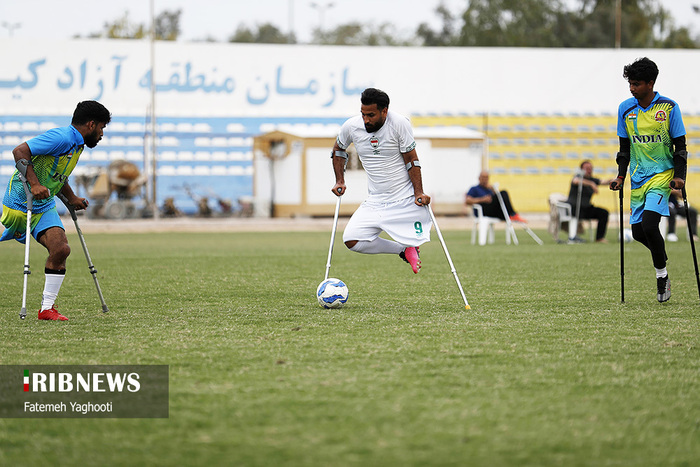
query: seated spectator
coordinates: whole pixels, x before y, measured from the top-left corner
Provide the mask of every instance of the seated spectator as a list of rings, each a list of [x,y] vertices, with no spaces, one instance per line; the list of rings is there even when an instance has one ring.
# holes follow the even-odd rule
[[[495,191],[489,183],[489,175],[488,171],[482,171],[479,176],[479,184],[470,188],[466,195],[465,203],[468,207],[477,204],[482,206],[484,216],[497,218],[505,220],[505,216]],[[526,222],[513,208],[507,191],[502,190],[500,193],[510,220],[514,222]]]
[[[572,206],[572,214],[579,219],[597,219],[596,242],[603,243],[607,243],[606,234],[609,213],[606,209],[595,206],[591,204],[591,199],[594,194],[598,193],[598,186],[604,184],[609,185],[612,180],[608,180],[603,182],[599,179],[592,176],[593,170],[593,165],[591,161],[585,159],[580,166],[582,173],[578,173],[573,177],[567,202]],[[580,238],[576,237],[568,240],[571,242],[582,242]],[[579,187],[581,187],[581,195],[579,201]]]

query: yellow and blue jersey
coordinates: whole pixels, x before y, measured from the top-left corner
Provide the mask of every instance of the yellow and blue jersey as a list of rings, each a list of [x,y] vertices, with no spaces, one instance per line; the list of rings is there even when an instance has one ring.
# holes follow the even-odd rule
[[[639,188],[656,175],[674,168],[672,139],[686,134],[680,110],[676,102],[657,93],[648,108],[642,108],[636,98],[630,98],[620,104],[618,112],[617,136],[630,139],[630,177],[632,189]]]
[[[33,201],[32,213],[43,213],[55,207],[54,196],[59,193],[65,183],[75,167],[84,148],[84,138],[74,126],[55,128],[27,141],[32,157],[33,168],[40,183],[49,189],[51,196],[46,199]],[[9,208],[26,212],[27,208],[27,200],[25,191],[19,178],[19,173],[15,170],[4,195],[3,204]]]

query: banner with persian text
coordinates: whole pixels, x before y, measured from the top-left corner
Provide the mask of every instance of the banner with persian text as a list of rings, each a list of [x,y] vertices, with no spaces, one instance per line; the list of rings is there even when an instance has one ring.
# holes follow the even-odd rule
[[[649,56],[657,62],[661,71],[656,89],[682,104],[684,112],[700,112],[700,99],[689,76],[696,76],[700,70],[699,52],[678,50],[485,48],[369,47],[211,43],[156,42],[151,72],[151,43],[140,40],[105,40],[81,39],[49,42],[6,38],[0,41],[0,111],[5,114],[62,114],[72,112],[77,101],[88,99],[100,100],[117,115],[143,115],[151,102],[151,80],[155,81],[156,109],[160,116],[296,116],[300,117],[349,116],[359,111],[359,93],[369,85],[389,92],[394,110],[407,114],[504,113],[615,113],[618,103],[629,96],[628,85],[622,77],[622,66],[641,56]],[[674,73],[678,63],[684,63],[684,73]]]

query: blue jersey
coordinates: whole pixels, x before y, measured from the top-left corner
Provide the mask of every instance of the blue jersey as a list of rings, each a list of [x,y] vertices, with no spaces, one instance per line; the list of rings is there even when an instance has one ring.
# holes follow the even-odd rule
[[[32,157],[33,168],[40,183],[49,189],[51,196],[46,199],[33,201],[33,212],[42,213],[52,209],[55,205],[54,196],[59,193],[65,183],[75,167],[84,148],[84,138],[74,126],[55,128],[27,141]],[[19,173],[15,170],[5,192],[3,204],[9,208],[26,212],[27,202],[26,194],[19,178]]]
[[[672,139],[686,134],[679,107],[675,101],[661,95],[657,92],[649,107],[645,109],[640,106],[636,98],[630,98],[620,104],[618,111],[617,136],[630,139],[630,171],[631,189],[639,188],[656,175],[674,168]]]
[[[476,185],[471,187],[468,191],[466,195],[475,198],[480,198],[484,196],[490,195],[491,196],[495,196],[495,193],[491,190],[481,185]],[[477,216],[477,211],[473,210],[474,215]]]
[[[491,190],[481,185],[477,185],[472,187],[468,190],[467,195],[474,198],[479,198],[488,195],[492,196],[496,194]]]

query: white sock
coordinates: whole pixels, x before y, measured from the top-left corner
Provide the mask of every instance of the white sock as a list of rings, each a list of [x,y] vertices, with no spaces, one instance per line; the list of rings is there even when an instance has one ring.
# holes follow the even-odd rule
[[[351,250],[359,253],[368,254],[399,254],[406,248],[397,242],[378,237],[371,241],[358,241],[355,246],[352,247]]]
[[[667,270],[665,267],[661,269],[655,268],[656,274],[656,278],[660,278],[664,277],[668,275]]]
[[[49,309],[53,307],[65,276],[65,270],[63,274],[59,274],[45,273],[45,284],[42,301],[41,311]]]

